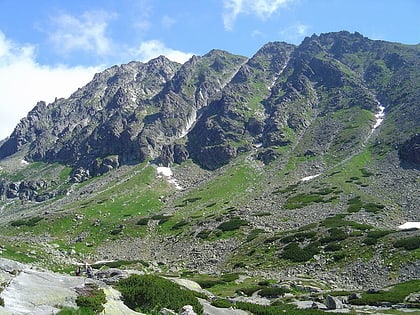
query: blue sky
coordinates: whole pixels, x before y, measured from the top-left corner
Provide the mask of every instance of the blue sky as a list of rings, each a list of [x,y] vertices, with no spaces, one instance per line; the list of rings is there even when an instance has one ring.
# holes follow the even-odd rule
[[[146,61],[162,54],[175,61],[184,62],[193,54],[202,55],[214,48],[222,49],[250,57],[265,43],[271,41],[284,41],[298,45],[306,36],[340,30],[357,31],[370,38],[413,44],[420,44],[420,0],[100,0],[18,0],[0,0],[0,139],[7,137],[21,118],[40,100],[51,102],[56,97],[67,97],[74,91],[88,82],[95,73],[115,64],[127,63],[132,60]]]

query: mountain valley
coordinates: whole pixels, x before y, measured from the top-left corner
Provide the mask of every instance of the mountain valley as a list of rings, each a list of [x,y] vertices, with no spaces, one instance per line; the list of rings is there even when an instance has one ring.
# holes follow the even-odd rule
[[[144,63],[135,61],[106,69],[66,99],[57,99],[52,103],[39,102],[17,126],[11,135],[0,143],[0,256],[62,273],[70,273],[78,263],[114,262],[118,267],[194,280],[216,295],[231,296],[230,281],[208,284],[228,274],[251,280],[313,287],[316,293],[348,291],[362,292],[407,283],[420,284],[420,176],[420,45],[407,45],[368,39],[360,34],[344,31],[310,36],[297,46],[281,42],[267,43],[250,58],[215,49],[202,56],[195,56],[182,65],[161,56]],[[398,228],[406,222],[413,222],[414,229]],[[419,308],[419,290],[414,290],[418,297],[410,306]],[[309,293],[302,289],[294,296]]]

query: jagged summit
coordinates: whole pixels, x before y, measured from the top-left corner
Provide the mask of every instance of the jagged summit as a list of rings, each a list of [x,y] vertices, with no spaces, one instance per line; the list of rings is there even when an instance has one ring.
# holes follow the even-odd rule
[[[309,36],[298,46],[276,41],[267,43],[250,58],[215,49],[202,56],[194,56],[182,65],[161,56],[144,63],[135,61],[106,69],[66,99],[58,99],[50,104],[39,102],[17,126],[9,139],[0,145],[0,253],[11,259],[33,260],[45,266],[63,266],[76,259],[128,263],[140,269],[176,275],[199,274],[240,275],[245,282],[238,284],[238,291],[248,292],[249,285],[260,291],[260,280],[277,279],[278,289],[286,279],[292,283],[310,283],[310,287],[292,290],[297,299],[319,285],[319,292],[381,288],[391,284],[417,279],[420,273],[419,254],[420,230],[400,230],[403,226],[416,227],[420,221],[419,199],[420,115],[420,46],[371,40],[357,33],[338,32]]]
[[[241,152],[252,150],[256,143],[263,143],[261,158],[266,162],[277,155],[271,147],[293,145],[300,138],[320,144],[310,149],[321,157],[330,149],[340,149],[345,156],[353,146],[362,142],[369,129],[368,123],[344,145],[333,142],[341,140],[345,124],[333,118],[335,112],[342,110],[353,111],[358,108],[375,113],[378,101],[383,104],[391,117],[406,115],[404,128],[390,126],[390,135],[380,135],[382,142],[399,146],[414,136],[419,115],[415,105],[419,91],[414,80],[418,74],[418,47],[371,40],[359,34],[344,31],[306,37],[300,46],[277,42],[267,43],[251,58],[233,55],[228,52],[214,49],[203,56],[194,56],[182,65],[161,56],[144,63],[134,61],[120,66],[114,66],[95,75],[92,81],[66,99],[59,99],[48,105],[41,102],[19,123],[10,137],[0,148],[0,159],[25,149],[27,161],[58,162],[87,169],[94,173],[105,159],[111,157],[115,165],[142,161],[150,158],[159,160],[165,164],[184,161],[190,157],[204,168],[214,169],[226,164]],[[328,139],[320,138],[320,129],[329,130]],[[407,78],[411,84],[399,84]]]

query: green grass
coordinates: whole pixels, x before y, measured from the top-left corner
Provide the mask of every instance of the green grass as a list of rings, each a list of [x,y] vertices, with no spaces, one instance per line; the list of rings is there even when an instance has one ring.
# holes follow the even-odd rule
[[[15,229],[19,228],[19,233],[29,232],[38,235],[48,233],[58,238],[56,242],[65,250],[70,248],[69,244],[72,243],[77,252],[86,253],[92,250],[107,239],[113,239],[130,236],[143,236],[146,232],[146,228],[135,224],[143,218],[151,216],[162,208],[161,196],[167,194],[170,188],[164,179],[160,179],[156,177],[154,168],[143,163],[137,166],[128,174],[123,175],[122,178],[112,181],[99,191],[69,205],[61,212],[37,222],[37,218],[14,221]],[[73,242],[83,234],[83,242]],[[90,181],[94,186],[95,180],[104,180],[100,178]],[[12,229],[9,234],[16,233]]]

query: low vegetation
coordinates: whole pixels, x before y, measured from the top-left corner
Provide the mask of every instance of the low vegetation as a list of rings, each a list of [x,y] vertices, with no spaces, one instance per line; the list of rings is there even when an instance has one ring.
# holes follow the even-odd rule
[[[370,291],[363,293],[361,298],[354,299],[350,300],[350,303],[356,305],[367,305],[380,306],[384,302],[388,302],[394,304],[403,303],[405,298],[410,294],[419,291],[420,285],[420,280],[413,280],[407,282],[401,283],[396,285],[382,290],[378,290]],[[412,303],[412,307],[420,307],[420,303]]]
[[[95,314],[99,314],[104,310],[104,306],[103,306],[106,302],[106,297],[104,291],[100,289],[95,285],[86,285],[86,287],[78,291],[80,293],[76,299],[76,305],[88,312],[91,311]]]
[[[195,296],[194,293],[186,289],[181,288],[176,284],[171,281],[161,277],[153,275],[146,275],[142,276],[138,275],[133,275],[125,279],[119,280],[117,287],[122,294],[123,302],[129,307],[134,310],[149,312],[158,311],[163,308],[169,308],[177,311],[185,305],[192,305],[196,314],[203,314],[203,308]]]

